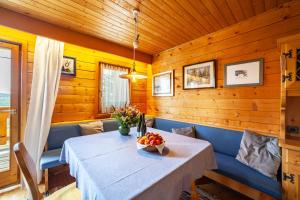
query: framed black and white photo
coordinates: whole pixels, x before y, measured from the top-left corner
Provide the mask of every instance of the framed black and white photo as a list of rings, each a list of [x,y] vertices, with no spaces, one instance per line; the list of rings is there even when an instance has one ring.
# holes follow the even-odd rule
[[[209,61],[187,65],[183,66],[183,89],[189,89],[210,88],[215,88],[215,60],[210,60],[212,61]]]
[[[254,60],[239,62],[224,65],[224,87],[243,86],[251,86],[262,85],[263,83],[263,59],[258,59]]]
[[[173,69],[172,71],[168,71],[156,74],[153,75],[152,96],[172,96],[174,95],[174,91],[173,82],[174,76]]]
[[[76,76],[76,58],[65,56],[63,58],[63,64],[61,73],[64,75],[67,75]]]

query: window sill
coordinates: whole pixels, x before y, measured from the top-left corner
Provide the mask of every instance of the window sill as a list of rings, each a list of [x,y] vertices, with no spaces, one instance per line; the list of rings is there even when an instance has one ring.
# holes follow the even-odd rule
[[[98,113],[96,114],[95,115],[95,119],[100,119],[111,118],[111,114],[109,113]]]

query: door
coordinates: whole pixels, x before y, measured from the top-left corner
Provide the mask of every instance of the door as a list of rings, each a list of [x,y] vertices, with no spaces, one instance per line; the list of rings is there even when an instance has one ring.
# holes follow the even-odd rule
[[[19,139],[19,118],[20,120],[18,109],[19,111],[19,101],[20,97],[19,92],[20,82],[19,47],[18,45],[2,42],[0,42],[0,188],[1,188],[17,183],[19,179],[19,176],[17,164],[13,154],[13,146]]]

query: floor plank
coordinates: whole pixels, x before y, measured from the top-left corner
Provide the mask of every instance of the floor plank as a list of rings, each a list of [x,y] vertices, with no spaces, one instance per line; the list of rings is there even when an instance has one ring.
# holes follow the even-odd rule
[[[227,199],[234,200],[250,200],[249,198],[224,186],[212,181],[206,181],[200,180],[200,182],[198,181],[197,183],[197,187],[199,187],[203,190],[211,194],[217,198],[215,199],[225,200],[229,200]],[[26,191],[21,189],[22,188],[18,188],[16,189],[11,191],[3,194],[0,194],[0,200],[26,200],[27,193]],[[41,185],[41,191],[42,189],[43,185],[42,187]]]

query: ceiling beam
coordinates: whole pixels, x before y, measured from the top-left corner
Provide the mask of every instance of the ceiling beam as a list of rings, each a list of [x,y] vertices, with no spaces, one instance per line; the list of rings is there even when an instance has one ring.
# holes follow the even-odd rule
[[[132,59],[133,53],[133,49],[102,39],[91,36],[58,26],[18,13],[12,11],[4,8],[0,8],[0,24],[9,27],[21,30],[27,32],[51,38],[57,40],[97,50]],[[150,64],[152,63],[152,55],[137,51],[136,54],[136,60]]]

